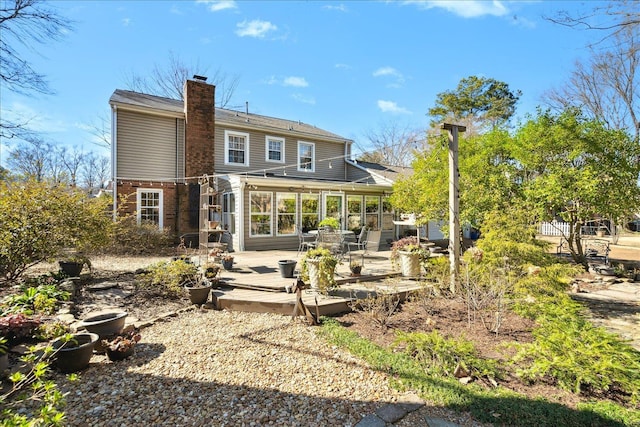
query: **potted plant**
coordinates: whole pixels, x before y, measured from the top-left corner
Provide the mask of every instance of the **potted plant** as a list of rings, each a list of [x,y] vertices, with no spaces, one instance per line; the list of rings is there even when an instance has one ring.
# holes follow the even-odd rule
[[[206,303],[208,299],[211,287],[202,280],[197,278],[196,280],[188,281],[184,283],[184,289],[188,292],[189,298],[192,304],[202,305]]]
[[[78,277],[85,266],[91,270],[91,263],[89,259],[85,256],[80,254],[75,254],[64,257],[58,261],[60,268],[65,275],[69,277]]]
[[[340,260],[336,259],[327,248],[314,248],[306,252],[302,258],[301,269],[301,277],[303,281],[310,283],[311,288],[321,293],[325,294],[336,286],[335,277],[335,269]]]
[[[7,369],[9,365],[8,360],[8,356],[7,349],[8,351],[7,343],[7,339],[4,337],[0,337],[0,376],[2,376],[2,373]]]
[[[362,267],[362,263],[359,261],[351,261],[349,267],[351,272],[353,276],[359,276],[361,273]]]
[[[106,339],[102,340],[102,345],[105,349],[108,358],[112,361],[122,360],[132,355],[134,351],[135,344],[140,341],[141,337],[139,333],[132,327],[131,327],[119,334]]]
[[[325,218],[319,222],[318,227],[321,228],[327,228],[331,230],[339,230],[340,228],[340,223],[338,219],[333,217],[327,217]]]
[[[417,237],[412,236],[410,237],[405,237],[394,242],[393,242],[391,250],[391,260],[395,267],[396,266],[400,265],[403,277],[416,277],[420,275],[420,271],[421,263],[429,256],[429,252],[420,246]]]
[[[209,259],[210,257],[213,262],[220,262],[222,256],[224,252],[225,251],[221,248],[212,248],[209,252]]]
[[[61,371],[65,373],[75,372],[83,369],[88,365],[93,353],[94,348],[99,338],[98,334],[90,333],[79,333],[77,334],[68,334],[55,340],[52,345],[55,351],[53,355],[53,364]]]
[[[234,258],[233,256],[227,253],[221,257],[221,261],[224,269],[226,270],[230,270],[233,268]]]

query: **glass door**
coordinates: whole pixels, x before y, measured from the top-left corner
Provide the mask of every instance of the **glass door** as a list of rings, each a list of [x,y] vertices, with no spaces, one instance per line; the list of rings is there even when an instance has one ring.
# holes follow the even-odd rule
[[[338,219],[341,225],[341,229],[345,229],[344,218],[344,193],[335,193],[323,192],[323,219],[328,217],[332,217]]]

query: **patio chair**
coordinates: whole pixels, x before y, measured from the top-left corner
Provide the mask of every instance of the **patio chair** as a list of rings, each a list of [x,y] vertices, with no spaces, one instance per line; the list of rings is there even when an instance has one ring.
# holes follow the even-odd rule
[[[343,254],[344,240],[344,234],[339,231],[320,231],[318,235],[318,239],[317,246],[322,247],[327,249],[335,256],[341,259]]]
[[[316,248],[316,242],[317,236],[309,234],[303,233],[300,227],[296,226],[297,233],[299,240],[298,254],[303,251],[306,251],[312,248]]]
[[[364,248],[359,250],[354,250],[349,252],[349,256],[354,259],[361,258],[364,265],[364,261],[367,256],[379,251],[380,242],[381,238],[381,230],[368,230],[367,233],[367,237],[364,243]]]
[[[357,237],[356,242],[346,242],[348,252],[351,252],[353,250],[362,250],[366,249],[366,245],[368,236],[368,231],[367,227],[362,227],[361,231]]]

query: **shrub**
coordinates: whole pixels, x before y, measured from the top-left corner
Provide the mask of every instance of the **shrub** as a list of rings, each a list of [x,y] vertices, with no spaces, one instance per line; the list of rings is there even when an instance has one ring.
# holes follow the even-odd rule
[[[0,318],[0,335],[6,338],[12,345],[17,342],[24,339],[28,339],[32,337],[36,329],[41,323],[40,319],[27,317],[22,313],[15,314],[11,314],[1,317]]]
[[[137,276],[138,283],[141,288],[172,296],[177,298],[182,292],[182,284],[187,281],[195,281],[198,270],[194,264],[182,260],[170,261],[164,261],[151,265],[146,272],[142,273]]]
[[[21,293],[7,297],[0,308],[0,314],[7,313],[17,313],[22,312],[28,314],[38,313],[45,314],[51,314],[55,312],[56,307],[60,301],[65,301],[69,299],[70,293],[61,290],[54,284],[43,284],[36,287],[29,287],[25,285],[21,287]]]
[[[0,283],[14,280],[20,277],[28,267],[42,261],[56,257],[63,248],[92,249],[104,243],[108,237],[111,225],[111,219],[106,213],[107,200],[99,198],[90,199],[81,191],[36,182],[16,183],[0,182],[0,224],[4,224],[0,229]]]
[[[631,396],[631,401],[637,403],[640,399],[640,353],[631,347],[617,336],[595,326],[583,316],[583,307],[570,299],[567,295],[559,294],[553,300],[552,304],[548,299],[538,303],[532,313],[537,313],[538,326],[533,330],[534,342],[515,345],[517,352],[512,361],[520,368],[516,371],[520,377],[528,381],[551,380],[563,388],[578,394],[588,388],[595,393],[605,393],[614,386]]]
[[[455,371],[461,369],[470,376],[478,378],[498,378],[499,374],[497,362],[491,359],[484,359],[480,356],[473,343],[463,338],[455,339],[447,339],[435,330],[429,333],[417,332],[409,333],[397,331],[394,347],[404,347],[404,352],[419,362],[428,373],[432,374],[453,376]]]
[[[143,222],[139,224],[135,215],[126,215],[122,216],[118,216],[113,226],[113,230],[110,243],[101,249],[102,253],[117,254],[152,254],[163,253],[169,248],[173,242],[173,236],[166,230],[159,230],[157,224],[148,222]]]

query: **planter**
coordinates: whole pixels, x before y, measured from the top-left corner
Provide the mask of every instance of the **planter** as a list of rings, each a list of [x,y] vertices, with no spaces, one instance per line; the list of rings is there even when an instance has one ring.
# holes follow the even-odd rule
[[[63,261],[59,261],[59,266],[64,274],[70,277],[78,277],[80,274],[85,264],[81,262]]]
[[[420,274],[420,254],[411,252],[398,251],[400,262],[402,276],[407,277],[418,277]]]
[[[123,330],[125,323],[125,319],[127,315],[127,312],[111,312],[90,317],[82,321],[81,324],[87,331],[98,335],[101,340],[109,336],[117,334]]]
[[[225,260],[223,257],[222,261],[222,265],[225,270],[231,270],[233,267],[233,263],[234,263],[233,259],[229,260]]]
[[[123,360],[131,356],[134,352],[135,346],[130,346],[124,351],[116,350],[112,350],[108,348],[106,348],[106,353],[109,360],[114,361],[118,361]]]
[[[311,289],[317,291],[324,293],[330,288],[331,284],[328,277],[332,277],[335,272],[335,266],[329,271],[324,269],[320,266],[321,262],[321,258],[310,258],[306,260],[309,279]]]
[[[208,299],[210,290],[211,288],[207,286],[201,286],[199,285],[195,286],[187,284],[183,287],[187,290],[191,303],[201,305],[206,303]]]
[[[3,372],[8,369],[9,365],[8,357],[8,353],[5,353],[0,355],[0,377],[1,377]]]
[[[295,267],[298,261],[294,260],[279,260],[278,263],[281,276],[281,277],[286,278],[293,278],[294,276]]]
[[[94,333],[81,333],[72,335],[75,341],[64,342],[60,339],[56,340],[52,343],[53,348],[57,350],[53,360],[53,365],[59,370],[65,373],[75,372],[83,369],[87,367],[93,354],[94,347],[100,337]]]

